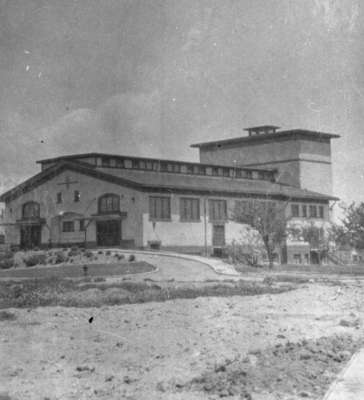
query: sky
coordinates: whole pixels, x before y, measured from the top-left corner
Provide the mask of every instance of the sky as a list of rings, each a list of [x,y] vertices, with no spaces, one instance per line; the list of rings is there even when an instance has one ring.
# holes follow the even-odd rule
[[[364,201],[364,111],[364,47],[362,41],[364,31],[363,4],[356,0],[63,0],[0,0],[0,191],[11,187],[40,170],[35,160],[61,155],[95,151],[139,156],[198,161],[198,151],[189,147],[191,143],[240,136],[246,127],[267,124],[277,125],[285,129],[297,128],[318,130],[342,135],[332,143],[334,193],[345,203]]]

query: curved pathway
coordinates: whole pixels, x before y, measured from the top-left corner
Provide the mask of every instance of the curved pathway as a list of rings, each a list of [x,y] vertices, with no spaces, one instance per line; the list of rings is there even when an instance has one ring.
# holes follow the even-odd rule
[[[136,254],[137,260],[147,262],[157,267],[157,271],[153,271],[148,273],[136,274],[134,276],[135,278],[140,277],[144,279],[148,276],[155,280],[166,280],[173,279],[177,281],[201,281],[209,279],[216,280],[221,280],[231,278],[241,278],[241,275],[230,265],[219,260],[206,257],[196,256],[170,252],[159,252],[132,250],[124,250],[112,248],[108,250],[125,254]]]

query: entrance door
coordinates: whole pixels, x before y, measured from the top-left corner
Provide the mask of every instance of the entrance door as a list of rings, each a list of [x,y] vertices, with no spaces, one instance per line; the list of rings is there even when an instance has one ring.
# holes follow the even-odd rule
[[[97,221],[97,246],[116,246],[120,245],[121,237],[121,222],[118,220],[109,220],[105,221]]]
[[[20,234],[21,232],[21,238],[20,242],[21,248],[28,249],[30,249],[41,246],[41,225],[30,225],[28,226],[22,226],[21,229]]]
[[[212,243],[214,247],[221,247],[225,246],[225,225],[213,225],[213,232]]]
[[[319,252],[317,251],[312,251],[310,252],[311,264],[319,264],[320,262]]]

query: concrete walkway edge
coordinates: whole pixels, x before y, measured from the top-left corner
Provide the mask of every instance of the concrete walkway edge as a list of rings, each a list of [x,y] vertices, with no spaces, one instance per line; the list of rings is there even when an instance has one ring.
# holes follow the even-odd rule
[[[349,400],[356,399],[354,400],[364,399],[364,370],[360,369],[363,376],[361,380],[362,384],[360,389],[360,393],[354,392],[354,390],[350,384],[353,377],[353,371],[355,379],[356,365],[357,364],[363,363],[364,359],[364,349],[361,349],[355,353],[344,368],[340,373],[332,384],[322,400]]]
[[[114,248],[104,250],[117,251],[121,253],[134,254],[141,254],[161,256],[171,257],[199,262],[207,266],[215,272],[216,274],[229,276],[234,277],[241,277],[241,275],[234,268],[234,267],[222,261],[208,258],[207,257],[197,256],[180,253],[169,252],[159,251],[135,250],[131,250]]]

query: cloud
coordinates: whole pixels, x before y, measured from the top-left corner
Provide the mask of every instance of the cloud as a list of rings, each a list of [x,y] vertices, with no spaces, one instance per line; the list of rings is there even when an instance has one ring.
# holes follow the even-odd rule
[[[97,151],[102,152],[133,153],[146,154],[146,147],[150,152],[150,144],[156,142],[159,134],[159,95],[158,91],[143,93],[127,92],[112,96],[95,109],[77,109],[63,116],[52,125],[41,130],[39,136],[45,142],[44,152],[47,157],[78,152],[90,152]]]

